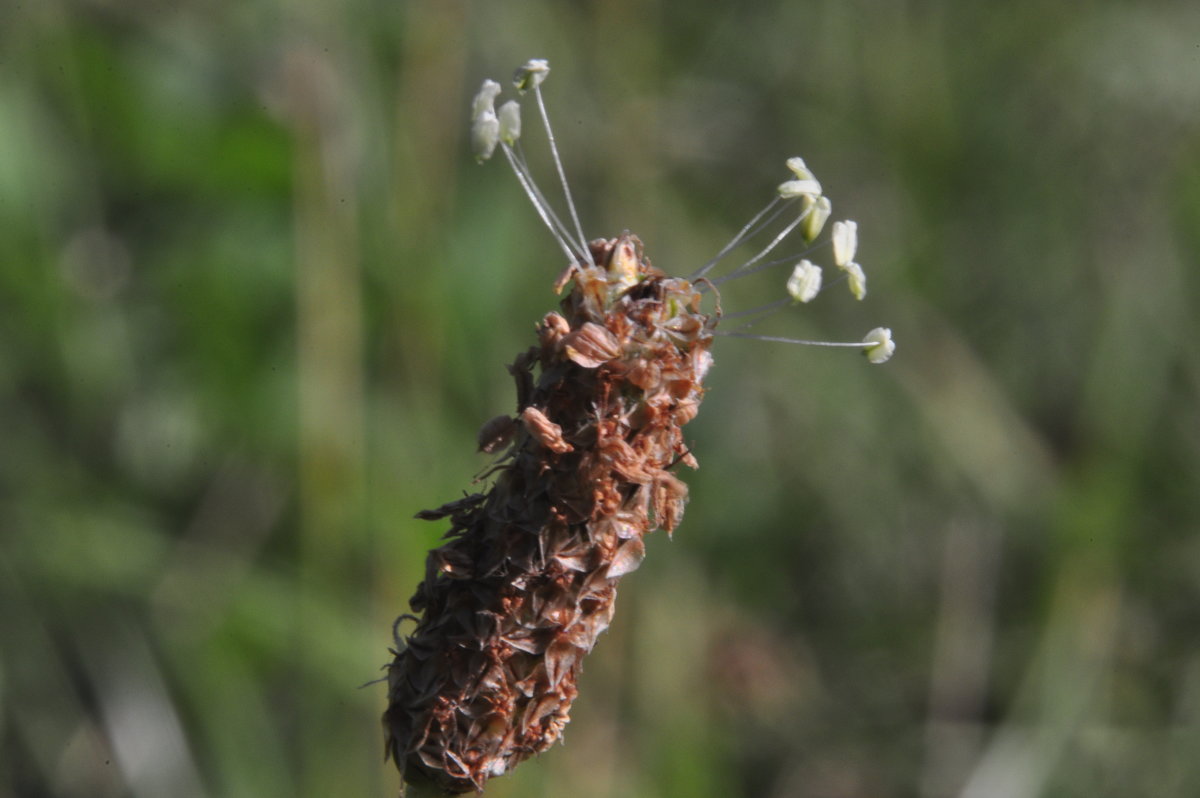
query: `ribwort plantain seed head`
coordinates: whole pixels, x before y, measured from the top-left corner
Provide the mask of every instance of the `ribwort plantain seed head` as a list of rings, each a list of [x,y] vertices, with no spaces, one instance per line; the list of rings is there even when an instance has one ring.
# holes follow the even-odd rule
[[[536,186],[525,160],[513,147],[520,134],[520,109],[513,100],[493,109],[500,85],[486,80],[472,103],[472,147],[481,162],[500,150],[568,261],[553,287],[561,305],[537,324],[537,344],[519,353],[508,368],[516,383],[517,413],[493,418],[479,430],[478,447],[487,454],[506,450],[487,474],[495,478],[486,490],[417,514],[422,520],[449,521],[444,544],[429,553],[424,578],[409,602],[417,628],[396,646],[388,672],[388,707],[383,718],[387,751],[407,782],[454,794],[482,790],[485,782],[555,744],[567,723],[583,659],[612,620],[618,580],[637,569],[645,556],[644,537],[660,527],[670,533],[682,522],[688,487],[674,472],[676,465],[699,466],[681,431],[699,413],[721,312],[702,310],[702,299],[722,282],[775,266],[794,264],[783,304],[810,302],[821,289],[821,269],[801,254],[769,261],[765,258],[796,229],[807,246],[817,238],[832,210],[819,182],[800,157],[786,161],[793,177],[780,185],[774,200],[690,279],[672,278],[651,266],[635,234],[588,241],[583,235],[562,170],[540,90],[550,66],[536,58],[516,70],[514,86],[535,96],[573,224],[565,225]],[[859,300],[865,295],[865,274],[856,261],[857,223],[840,220],[833,225],[833,256]],[[800,209],[757,255],[720,278],[704,276],[726,256],[773,223],[790,205]],[[872,364],[886,361],[895,350],[890,328],[875,328],[861,342],[819,345],[860,347]],[[725,335],[792,341],[740,332],[746,324]]]

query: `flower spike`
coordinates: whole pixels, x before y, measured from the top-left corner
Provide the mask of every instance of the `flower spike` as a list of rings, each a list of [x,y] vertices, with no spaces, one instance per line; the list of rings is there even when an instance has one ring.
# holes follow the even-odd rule
[[[408,783],[442,793],[482,792],[485,783],[560,740],[575,698],[581,663],[611,619],[618,581],[637,568],[646,554],[644,537],[660,527],[670,534],[682,519],[688,491],[675,466],[698,464],[681,431],[699,412],[716,336],[860,349],[872,364],[885,362],[896,351],[890,328],[874,328],[859,342],[810,341],[742,332],[786,307],[811,302],[821,289],[823,270],[809,258],[832,210],[819,182],[800,157],[787,159],[790,178],[779,186],[775,197],[690,279],[673,278],[652,266],[633,233],[588,242],[577,215],[540,90],[550,68],[544,59],[532,59],[515,72],[515,89],[534,94],[574,229],[564,224],[536,183],[518,143],[523,122],[516,100],[494,108],[501,86],[485,80],[471,104],[471,141],[476,159],[485,160],[499,148],[568,261],[553,289],[564,298],[536,327],[536,338],[508,368],[516,383],[516,409],[483,424],[477,446],[498,459],[477,481],[490,480],[487,489],[417,514],[423,520],[447,519],[450,529],[426,560],[425,577],[410,601],[415,629],[396,643],[387,676],[386,749]],[[774,267],[791,267],[786,296],[759,308],[723,314],[718,284]],[[833,259],[860,300],[867,282],[856,258],[857,224],[839,220],[832,228]],[[720,277],[704,277],[734,249],[761,237],[750,258]],[[774,250],[799,238],[802,250],[767,259]],[[717,329],[724,319],[740,318],[731,331]]]

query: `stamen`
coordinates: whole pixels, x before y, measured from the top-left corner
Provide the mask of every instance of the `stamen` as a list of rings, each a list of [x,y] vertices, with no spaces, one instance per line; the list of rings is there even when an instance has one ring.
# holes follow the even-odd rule
[[[803,303],[808,303],[819,293],[822,282],[822,269],[805,258],[796,265],[786,284],[787,291],[793,300]]]
[[[895,351],[896,347],[890,328],[877,327],[868,332],[864,339],[864,343],[871,344],[864,352],[872,364],[880,364],[887,361]]]
[[[846,273],[848,280],[850,290],[857,300],[861,300],[865,297],[867,289],[866,287],[867,279],[862,267],[857,262],[850,262],[841,267]]]
[[[838,267],[844,267],[854,259],[857,248],[857,223],[849,220],[834,222],[832,236],[833,252],[835,263]]]
[[[874,328],[862,342],[823,342],[743,332],[792,304],[809,302],[817,296],[823,282],[822,269],[807,259],[809,253],[832,244],[834,261],[855,298],[862,300],[866,292],[866,275],[854,258],[857,253],[857,223],[848,219],[834,223],[830,242],[813,246],[831,213],[831,202],[823,195],[821,185],[800,157],[789,158],[786,165],[795,177],[777,186],[776,195],[711,259],[689,277],[698,293],[715,292],[719,284],[777,266],[791,263],[793,270],[785,285],[789,296],[756,308],[729,314],[727,319],[746,319],[732,330],[714,330],[715,335],[816,346],[862,348],[872,364],[885,362],[896,349],[889,328]],[[548,62],[535,58],[516,70],[513,83],[519,92],[533,91],[574,229],[573,234],[536,184],[520,144],[521,121],[517,102],[504,103],[497,114],[492,105],[501,88],[494,81],[485,81],[473,102],[472,140],[478,160],[486,160],[499,144],[525,193],[571,264],[595,266],[595,254],[585,238],[539,86],[550,72]],[[779,230],[755,255],[722,277],[711,279],[704,276],[735,249],[770,228],[794,201],[800,200],[799,214]],[[608,261],[609,290],[626,288],[634,282],[640,257],[635,251],[627,235]],[[805,247],[800,254],[769,260],[765,259],[798,228]]]
[[[747,276],[782,265],[794,264],[798,258],[804,258],[819,250],[829,246],[829,242],[822,242],[795,253],[759,264],[749,269],[742,267],[727,275],[715,279],[715,283],[721,283]]]
[[[499,124],[499,134],[500,140],[510,145],[514,145],[519,140],[521,133],[521,120],[519,103],[514,100],[509,100],[502,105],[497,113]]]
[[[848,348],[861,348],[871,364],[880,364],[889,360],[896,348],[890,328],[879,327],[870,331],[861,342],[830,342],[799,339],[718,330],[714,334],[734,338],[739,338],[813,346]]]
[[[568,230],[535,182],[522,149],[518,143],[512,150],[510,163],[519,176],[523,174],[529,188],[534,193],[530,200],[544,208],[549,219],[548,225],[552,233],[559,241],[560,247],[566,247],[573,253],[570,258],[573,262],[580,262],[584,261],[584,256],[575,249],[576,244],[573,240]]]
[[[814,198],[811,194],[801,198],[805,208],[812,206],[812,210],[802,230],[803,238],[808,244],[815,240],[820,234],[832,211],[830,199],[822,195]]]
[[[567,238],[561,235],[556,225],[562,225],[535,186],[509,145],[502,143],[501,147],[521,186],[530,200],[539,216],[550,231],[570,262],[577,262],[581,259],[573,250]]]
[[[795,228],[801,224],[812,211],[811,207],[806,209],[794,220],[790,223],[765,247],[751,259],[723,277],[715,279],[714,283],[719,284],[735,278],[750,273],[750,268],[767,255],[785,239]]]
[[[794,301],[790,298],[783,298],[755,308],[723,314],[723,320],[751,316],[760,313],[771,311],[788,306]]]
[[[556,143],[545,107],[540,89],[540,81],[534,83],[533,90],[548,139],[553,160],[561,182],[570,214],[576,229],[579,243],[589,265],[594,266],[596,265],[593,259],[577,213],[557,148]]]
[[[702,277],[726,256],[730,252],[759,229],[754,227],[766,214],[774,209],[783,199],[777,195],[740,230],[729,243],[718,252],[715,256],[687,279],[693,282]],[[770,222],[776,216],[772,216],[766,223]],[[781,207],[776,215],[782,211]]]
[[[486,79],[472,101],[472,121],[471,130],[472,148],[479,163],[490,159],[500,138],[500,123],[493,106],[495,97],[501,90],[500,84]]]
[[[866,348],[877,346],[878,342],[829,342],[797,339],[782,337],[717,330],[714,334],[727,337],[740,338],[814,346],[853,348]]]
[[[759,324],[776,315],[793,302],[789,299],[775,301],[751,310],[736,312],[731,316],[753,316],[732,329],[734,331],[743,331]]]

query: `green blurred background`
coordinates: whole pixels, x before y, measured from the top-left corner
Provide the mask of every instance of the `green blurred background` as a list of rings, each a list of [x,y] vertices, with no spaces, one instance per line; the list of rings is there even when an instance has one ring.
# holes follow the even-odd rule
[[[589,660],[565,744],[488,786],[488,796],[819,796],[1192,796],[1200,794],[1200,330],[1200,7],[1194,3],[904,2],[377,2],[9,0],[0,22],[0,796],[394,796],[399,779],[381,760],[381,684],[394,617],[403,611],[443,526],[412,520],[414,512],[458,497],[488,460],[473,453],[477,426],[514,405],[505,363],[531,342],[563,260],[502,162],[477,167],[466,148],[467,105],[484,76],[503,80],[529,56],[551,60],[546,97],[589,236],[637,231],[656,266],[687,275],[767,201],[788,156],[803,154],[843,217],[856,218],[872,292],[861,305],[839,288],[761,328],[772,334],[854,340],[876,324],[893,328],[900,350],[881,368],[847,352],[721,339],[708,400],[688,432],[700,461],[686,518],[673,540],[654,534],[644,567],[624,582],[614,625]],[[766,272],[729,286],[727,311],[782,297],[783,273]],[[554,180],[537,132],[525,144],[548,192]]]

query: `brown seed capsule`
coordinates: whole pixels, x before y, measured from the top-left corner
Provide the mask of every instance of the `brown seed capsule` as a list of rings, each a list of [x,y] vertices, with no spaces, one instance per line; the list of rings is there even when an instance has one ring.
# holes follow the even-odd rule
[[[620,344],[616,337],[605,328],[592,322],[586,322],[579,329],[572,332],[562,339],[562,345],[565,353],[569,359],[586,368],[595,368],[621,354]]]
[[[563,439],[561,426],[554,423],[540,410],[534,407],[527,407],[523,412],[521,418],[526,429],[541,445],[554,452],[561,453],[572,451],[572,446]]]
[[[539,338],[543,347],[552,351],[558,348],[563,339],[571,332],[570,324],[559,313],[551,312],[546,314],[538,328]]]

